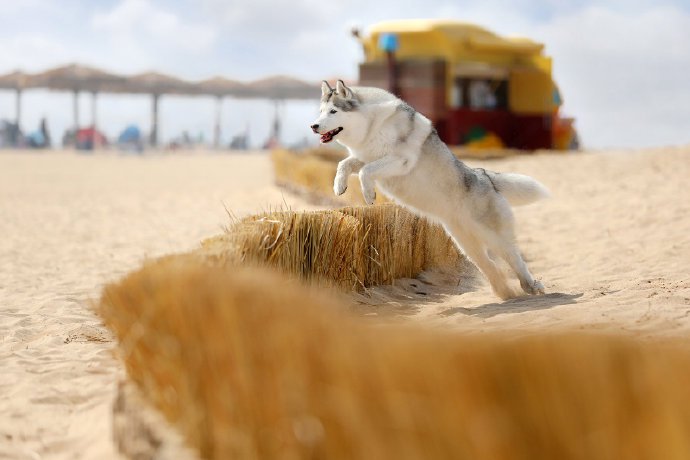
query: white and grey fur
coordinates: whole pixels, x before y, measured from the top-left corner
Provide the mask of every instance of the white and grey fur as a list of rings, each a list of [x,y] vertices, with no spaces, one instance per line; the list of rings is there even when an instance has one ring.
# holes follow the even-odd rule
[[[349,150],[349,156],[338,164],[333,190],[338,196],[345,192],[349,175],[358,172],[364,198],[368,204],[373,204],[375,197],[374,185],[397,202],[418,214],[440,223],[455,242],[488,279],[495,294],[505,300],[520,295],[508,282],[506,275],[495,262],[495,256],[504,259],[519,278],[522,289],[527,294],[544,294],[544,287],[529,271],[515,242],[513,214],[510,205],[527,204],[548,196],[548,191],[543,185],[528,176],[493,172],[480,168],[470,168],[455,157],[439,137],[430,120],[390,93],[377,88],[347,87],[342,81],[338,81],[334,90],[327,82],[323,82],[319,117],[312,125],[312,130],[328,142],[334,138]]]

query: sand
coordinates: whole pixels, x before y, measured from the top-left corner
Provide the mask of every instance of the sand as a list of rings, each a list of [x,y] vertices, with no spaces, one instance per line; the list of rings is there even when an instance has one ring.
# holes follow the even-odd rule
[[[138,267],[147,258],[194,248],[204,238],[221,232],[221,227],[228,222],[225,206],[240,215],[270,207],[305,205],[273,186],[269,162],[266,155],[244,156],[191,155],[127,157],[112,154],[86,155],[51,153],[0,153],[0,340],[0,458],[111,458],[115,456],[111,442],[111,408],[117,380],[123,373],[121,366],[111,357],[112,340],[89,309],[89,299],[98,298],[102,284]]]
[[[314,209],[314,205],[275,187],[267,154],[222,155],[211,153],[154,154],[140,157],[103,153],[92,155],[56,152],[38,153],[1,152],[0,157],[0,409],[0,458],[117,458],[111,439],[112,406],[118,381],[124,370],[112,356],[113,340],[89,308],[104,284],[139,266],[144,259],[196,247],[202,239],[217,234],[228,220],[225,208],[240,216],[271,208]],[[449,287],[404,280],[396,287],[374,290],[359,308],[364,314],[475,333],[508,329],[512,335],[565,328],[627,333],[644,339],[683,340],[690,329],[690,195],[684,185],[690,173],[690,147],[629,152],[591,152],[571,155],[547,154],[468,163],[501,171],[513,171],[532,175],[552,189],[552,199],[516,210],[518,241],[535,276],[544,281],[548,295],[502,302],[492,294],[486,282],[472,270]],[[418,295],[400,287],[416,282]]]
[[[690,168],[690,148],[669,148],[653,150],[592,152],[574,155],[544,154],[491,161],[467,161],[471,165],[508,172],[518,172],[534,176],[550,189],[552,197],[548,200],[515,209],[518,243],[533,274],[544,283],[548,295],[501,302],[491,294],[488,285],[481,276],[464,277],[454,291],[430,288],[426,305],[412,299],[399,299],[398,305],[388,304],[381,308],[381,313],[425,319],[435,324],[473,333],[496,329],[517,331],[550,330],[561,328],[623,332],[643,338],[671,339],[687,337],[690,330],[690,193],[686,186]]]

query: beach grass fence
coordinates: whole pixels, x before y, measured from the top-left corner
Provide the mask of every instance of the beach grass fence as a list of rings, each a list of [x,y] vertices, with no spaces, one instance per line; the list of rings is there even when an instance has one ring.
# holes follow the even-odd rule
[[[105,288],[97,310],[118,339],[119,353],[134,384],[203,458],[284,459],[414,459],[419,458],[524,459],[684,459],[690,457],[690,404],[686,396],[690,383],[690,360],[687,350],[625,338],[599,335],[465,336],[411,325],[374,323],[348,313],[342,301],[269,269],[210,265],[198,255],[184,255],[156,260]]]
[[[203,241],[198,249],[187,253],[169,255],[147,262],[140,270],[105,288],[97,308],[107,325],[118,337],[119,353],[126,365],[130,377],[145,398],[178,427],[192,446],[206,457],[227,458],[229,452],[239,452],[236,445],[216,447],[219,434],[228,427],[216,420],[217,411],[208,412],[209,406],[198,406],[202,394],[212,395],[228,376],[218,374],[216,383],[199,367],[213,361],[218,350],[209,348],[215,332],[203,339],[194,339],[203,326],[193,323],[210,321],[234,335],[227,317],[214,317],[215,308],[231,310],[241,304],[259,312],[263,304],[272,305],[281,297],[299,316],[312,295],[306,286],[336,288],[343,292],[361,292],[378,285],[393,283],[396,278],[414,277],[426,270],[457,270],[462,257],[442,228],[391,204],[308,212],[281,211],[269,212],[233,220],[222,234]],[[137,429],[127,428],[127,423],[142,426],[141,420],[122,423],[122,414],[118,414],[116,439],[123,452],[142,454],[141,445],[155,446],[160,443],[152,436],[133,442],[124,439]],[[318,301],[320,308],[333,309],[339,296],[329,289]],[[121,386],[119,400],[124,401],[128,386]],[[233,343],[219,343],[215,346],[233,348]],[[208,432],[215,426],[221,426],[216,434]],[[195,321],[187,316],[199,314]],[[233,370],[224,367],[219,373]],[[180,289],[187,293],[180,298]],[[186,356],[193,349],[194,357]],[[176,328],[188,328],[186,333]],[[161,313],[167,318],[160,322]]]
[[[203,241],[199,253],[218,265],[256,265],[273,267],[292,277],[349,290],[360,290],[374,286],[393,283],[394,279],[415,277],[425,270],[457,270],[462,256],[442,227],[392,204],[306,212],[282,211],[259,214],[242,219],[230,225],[225,233]]]

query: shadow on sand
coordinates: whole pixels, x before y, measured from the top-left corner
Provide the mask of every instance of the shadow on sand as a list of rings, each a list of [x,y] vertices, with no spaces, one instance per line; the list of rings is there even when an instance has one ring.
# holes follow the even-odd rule
[[[461,307],[451,308],[442,312],[441,316],[448,316],[460,314],[482,318],[489,318],[503,314],[510,314],[549,309],[557,306],[577,303],[576,299],[582,297],[583,293],[574,294],[558,293],[550,293],[545,295],[535,296],[526,296],[513,299],[499,303],[490,303],[471,308]]]
[[[390,316],[411,316],[419,313],[424,306],[446,302],[449,296],[456,296],[471,292],[481,285],[481,280],[478,270],[468,261],[463,260],[458,268],[454,270],[429,270],[422,273],[416,278],[410,278],[396,279],[393,285],[379,286],[367,290],[365,294],[354,294],[350,296],[356,301],[352,311],[365,315]]]
[[[450,297],[458,297],[474,292],[485,284],[484,277],[471,262],[465,259],[453,270],[426,271],[413,279],[397,279],[393,285],[380,286],[370,289],[364,294],[352,294],[354,302],[353,311],[363,315],[394,317],[406,317],[418,314],[425,306],[447,302]],[[437,313],[446,317],[458,314],[486,319],[505,314],[511,314],[550,309],[557,306],[577,303],[577,299],[583,296],[583,293],[570,294],[564,293],[549,293],[544,295],[534,296],[527,295],[502,302],[494,302],[468,307],[451,307]]]

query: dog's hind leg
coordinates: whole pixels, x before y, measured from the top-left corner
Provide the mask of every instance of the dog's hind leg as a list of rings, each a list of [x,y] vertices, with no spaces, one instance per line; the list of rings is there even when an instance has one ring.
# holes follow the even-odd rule
[[[487,223],[481,223],[481,231],[478,233],[483,236],[490,252],[495,256],[498,256],[505,260],[518,277],[521,286],[525,293],[533,295],[544,293],[544,287],[540,282],[534,279],[522,257],[515,242],[514,230],[512,212],[506,203],[498,201],[495,203],[497,211],[496,216],[501,216],[500,218],[496,217],[491,224]]]
[[[544,294],[544,287],[540,281],[534,279],[522,257],[515,243],[511,240],[501,240],[494,249],[510,266],[515,272],[519,279],[521,287],[526,293],[531,295]]]
[[[466,255],[488,279],[494,293],[499,297],[505,300],[519,296],[517,291],[508,285],[506,277],[504,273],[488,255],[487,248],[480,240],[458,225],[452,224],[444,223],[444,228]]]
[[[477,217],[476,221],[478,227],[475,234],[482,239],[491,253],[505,260],[518,277],[521,286],[525,293],[533,295],[544,293],[544,286],[538,281],[534,280],[519,252],[515,241],[514,220],[511,207],[505,198],[496,194]]]

